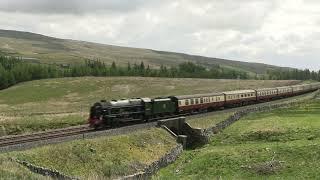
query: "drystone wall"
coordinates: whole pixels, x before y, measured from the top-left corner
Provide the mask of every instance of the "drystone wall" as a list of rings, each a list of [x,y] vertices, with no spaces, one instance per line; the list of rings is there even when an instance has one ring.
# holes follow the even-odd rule
[[[71,177],[64,174],[56,170],[54,170],[38,166],[36,166],[30,163],[25,161],[21,161],[16,159],[11,159],[14,161],[24,166],[30,170],[30,171],[41,175],[50,177],[55,179],[66,180],[76,180],[80,179],[76,177]]]
[[[177,145],[177,146],[173,148],[170,152],[166,154],[162,157],[156,161],[155,161],[149,165],[141,172],[131,175],[120,178],[118,179],[125,180],[138,180],[147,179],[157,172],[159,169],[165,167],[176,160],[178,157],[183,151],[183,146],[180,144]]]

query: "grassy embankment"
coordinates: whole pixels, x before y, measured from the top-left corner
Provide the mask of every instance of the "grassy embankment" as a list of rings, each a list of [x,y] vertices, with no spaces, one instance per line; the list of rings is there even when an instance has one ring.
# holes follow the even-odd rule
[[[280,109],[269,112],[252,114],[242,119],[226,129],[222,133],[215,136],[210,144],[195,150],[191,150],[185,151],[181,157],[173,164],[166,168],[161,170],[153,179],[213,179],[217,178],[228,179],[263,179],[267,178],[272,179],[317,179],[320,168],[320,157],[319,153],[320,145],[320,123],[319,119],[320,115],[320,100],[313,100],[311,102],[294,107]]]
[[[129,134],[110,137],[104,137],[86,140],[79,140],[71,142],[54,145],[50,145],[21,152],[16,152],[0,155],[0,179],[5,179],[9,177],[14,179],[23,177],[27,177],[27,179],[35,179],[39,176],[29,172],[16,163],[8,160],[10,158],[15,158],[29,162],[35,165],[52,169],[55,169],[69,176],[80,177],[84,179],[99,179],[114,178],[119,176],[128,175],[142,170],[147,165],[158,159],[171,149],[176,146],[175,139],[165,131],[161,129],[153,128]]]
[[[263,87],[271,87],[294,84],[300,81],[266,81],[244,80],[239,83],[235,80],[223,80],[201,79],[175,79],[163,78],[121,77],[103,78],[85,77],[83,78],[72,78],[54,79],[33,81],[19,84],[8,89],[0,91],[0,135],[17,134],[70,126],[84,124],[88,116],[89,106],[103,98],[109,99],[116,99],[134,97],[151,97],[200,93],[217,92],[236,89],[238,83],[240,89]]]

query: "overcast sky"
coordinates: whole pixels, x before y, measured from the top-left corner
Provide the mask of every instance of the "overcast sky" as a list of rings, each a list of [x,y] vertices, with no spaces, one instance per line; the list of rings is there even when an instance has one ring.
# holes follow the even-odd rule
[[[6,29],[28,31],[56,37],[96,42],[124,46],[147,48],[159,50],[179,52],[244,61],[256,62],[301,68],[320,69],[320,1],[315,0],[192,0],[0,0],[0,29]]]

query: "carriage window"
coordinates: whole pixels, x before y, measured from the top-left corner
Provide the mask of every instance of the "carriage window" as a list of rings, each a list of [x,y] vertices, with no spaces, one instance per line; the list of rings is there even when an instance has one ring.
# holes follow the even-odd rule
[[[202,98],[200,98],[200,102],[201,104],[204,103],[204,99]]]
[[[179,106],[183,105],[182,104],[182,102],[180,101],[178,101]]]
[[[195,104],[194,103],[194,99],[191,99],[191,105]]]
[[[189,100],[185,100],[185,105],[189,105]]]
[[[199,98],[195,99],[195,103],[198,104],[199,104],[199,99],[197,99]]]

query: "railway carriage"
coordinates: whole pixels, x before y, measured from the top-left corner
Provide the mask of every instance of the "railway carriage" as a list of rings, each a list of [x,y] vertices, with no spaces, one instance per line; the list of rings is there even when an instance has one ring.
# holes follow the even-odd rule
[[[294,85],[296,86],[291,86],[293,90],[293,95],[299,95],[303,93],[304,91],[304,85]]]
[[[275,88],[278,90],[278,97],[281,98],[288,97],[293,95],[293,88],[289,86],[285,86],[283,87],[279,87]]]
[[[306,84],[304,85],[303,86],[303,90],[304,94],[306,92],[311,92],[312,90],[312,85],[310,84]]]
[[[224,92],[223,93],[225,96],[225,105],[228,106],[244,105],[249,104],[256,101],[256,91],[254,90],[240,90],[236,91],[232,91]]]
[[[278,89],[276,88],[264,88],[262,89],[258,89],[256,90],[257,94],[257,100],[260,101],[268,101],[274,99],[278,97]]]
[[[175,96],[176,99],[178,103],[178,111],[181,112],[189,112],[206,111],[212,109],[219,108],[223,107],[225,102],[225,98],[223,93],[212,93],[208,94],[203,94],[191,95]]]
[[[318,83],[314,83],[310,85],[312,86],[311,87],[312,91],[319,89],[318,88]]]
[[[315,88],[313,89],[316,90],[320,89],[320,83],[314,83],[311,85]]]

